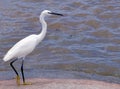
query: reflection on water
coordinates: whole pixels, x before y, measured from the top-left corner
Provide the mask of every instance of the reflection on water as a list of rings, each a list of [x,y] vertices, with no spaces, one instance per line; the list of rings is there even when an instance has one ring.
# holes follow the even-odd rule
[[[26,75],[30,77],[39,77],[74,78],[85,78],[103,80],[115,82],[120,83],[120,26],[120,1],[118,0],[74,0],[68,1],[70,0],[64,0],[64,2],[53,0],[22,0],[18,1],[14,0],[2,0],[0,3],[0,58],[1,60],[5,54],[8,50],[10,48],[18,41],[23,38],[31,34],[37,34],[41,31],[41,26],[39,22],[39,15],[42,10],[47,9],[58,12],[63,13],[65,17],[58,17],[54,16],[46,18],[48,25],[48,32],[46,37],[44,40],[37,48],[33,53],[26,58],[26,66],[25,64],[26,71]],[[11,69],[7,64],[3,65],[2,59],[0,62],[0,75],[1,75],[0,79],[7,79],[11,78],[13,73]],[[16,62],[16,66],[20,66],[19,62]]]

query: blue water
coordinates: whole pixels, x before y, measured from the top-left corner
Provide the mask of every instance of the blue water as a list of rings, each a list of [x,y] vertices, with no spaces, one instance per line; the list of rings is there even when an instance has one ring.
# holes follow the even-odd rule
[[[8,50],[17,42],[21,39],[31,34],[38,34],[41,30],[41,26],[39,22],[39,15],[44,9],[48,9],[52,11],[57,12],[64,14],[64,17],[57,17],[55,16],[47,17],[46,20],[48,24],[48,30],[47,34],[45,38],[35,50],[32,54],[26,57],[25,64],[25,72],[26,77],[38,77],[61,78],[72,78],[79,79],[83,78],[88,79],[92,79],[111,82],[120,83],[120,1],[118,0],[66,0],[62,1],[54,0],[22,0],[18,1],[14,0],[2,0],[0,3],[0,60],[0,79],[12,79],[15,75],[8,63],[4,64],[2,59]],[[20,71],[21,61],[17,61],[15,65],[19,71]]]

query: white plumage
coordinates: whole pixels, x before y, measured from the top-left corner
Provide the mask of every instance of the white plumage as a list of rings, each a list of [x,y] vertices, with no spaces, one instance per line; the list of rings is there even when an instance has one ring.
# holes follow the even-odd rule
[[[8,51],[3,60],[5,61],[9,61],[11,59],[16,58],[20,58],[24,57],[33,51],[37,44],[37,38],[36,40],[37,36],[38,35],[31,35],[23,39],[18,42]]]
[[[16,77],[16,81],[19,86],[20,84],[20,79],[19,75],[17,71],[13,65],[13,64],[16,60],[21,58],[22,59],[23,59],[34,50],[37,45],[43,40],[46,34],[47,30],[47,25],[44,19],[46,17],[44,16],[51,15],[51,14],[63,16],[62,14],[54,13],[48,10],[44,10],[41,14],[39,18],[42,25],[42,30],[40,34],[34,34],[26,37],[15,44],[7,53],[4,57],[3,59],[5,62],[10,60],[13,59],[14,59],[11,63],[10,61],[10,65],[15,72],[17,76]],[[26,83],[25,80],[23,69],[24,60],[22,60],[21,71],[23,80],[23,84],[26,85],[30,83]]]
[[[28,36],[16,43],[7,53],[3,59],[5,62],[10,60],[14,58],[23,58],[32,52],[35,48],[37,44],[43,40],[46,34],[47,30],[47,25],[44,19],[45,16],[52,14],[52,12],[47,10],[44,10],[41,14],[39,18],[40,18],[40,21],[42,25],[42,32],[39,34],[38,35],[36,34]]]

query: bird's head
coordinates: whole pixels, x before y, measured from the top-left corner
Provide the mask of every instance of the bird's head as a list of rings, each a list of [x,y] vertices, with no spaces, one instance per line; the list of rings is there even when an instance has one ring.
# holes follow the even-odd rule
[[[56,15],[63,16],[63,14],[56,13],[48,10],[43,10],[45,11],[42,11],[41,15],[47,16],[48,15]]]

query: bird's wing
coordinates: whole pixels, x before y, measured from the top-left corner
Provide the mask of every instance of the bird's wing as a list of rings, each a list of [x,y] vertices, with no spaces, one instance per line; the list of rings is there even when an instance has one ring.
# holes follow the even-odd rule
[[[5,56],[3,60],[6,61],[7,61],[13,58],[19,57],[23,57],[27,55],[31,52],[32,52],[36,45],[35,43],[36,43],[35,35],[31,35],[21,40],[14,45],[8,52]]]

